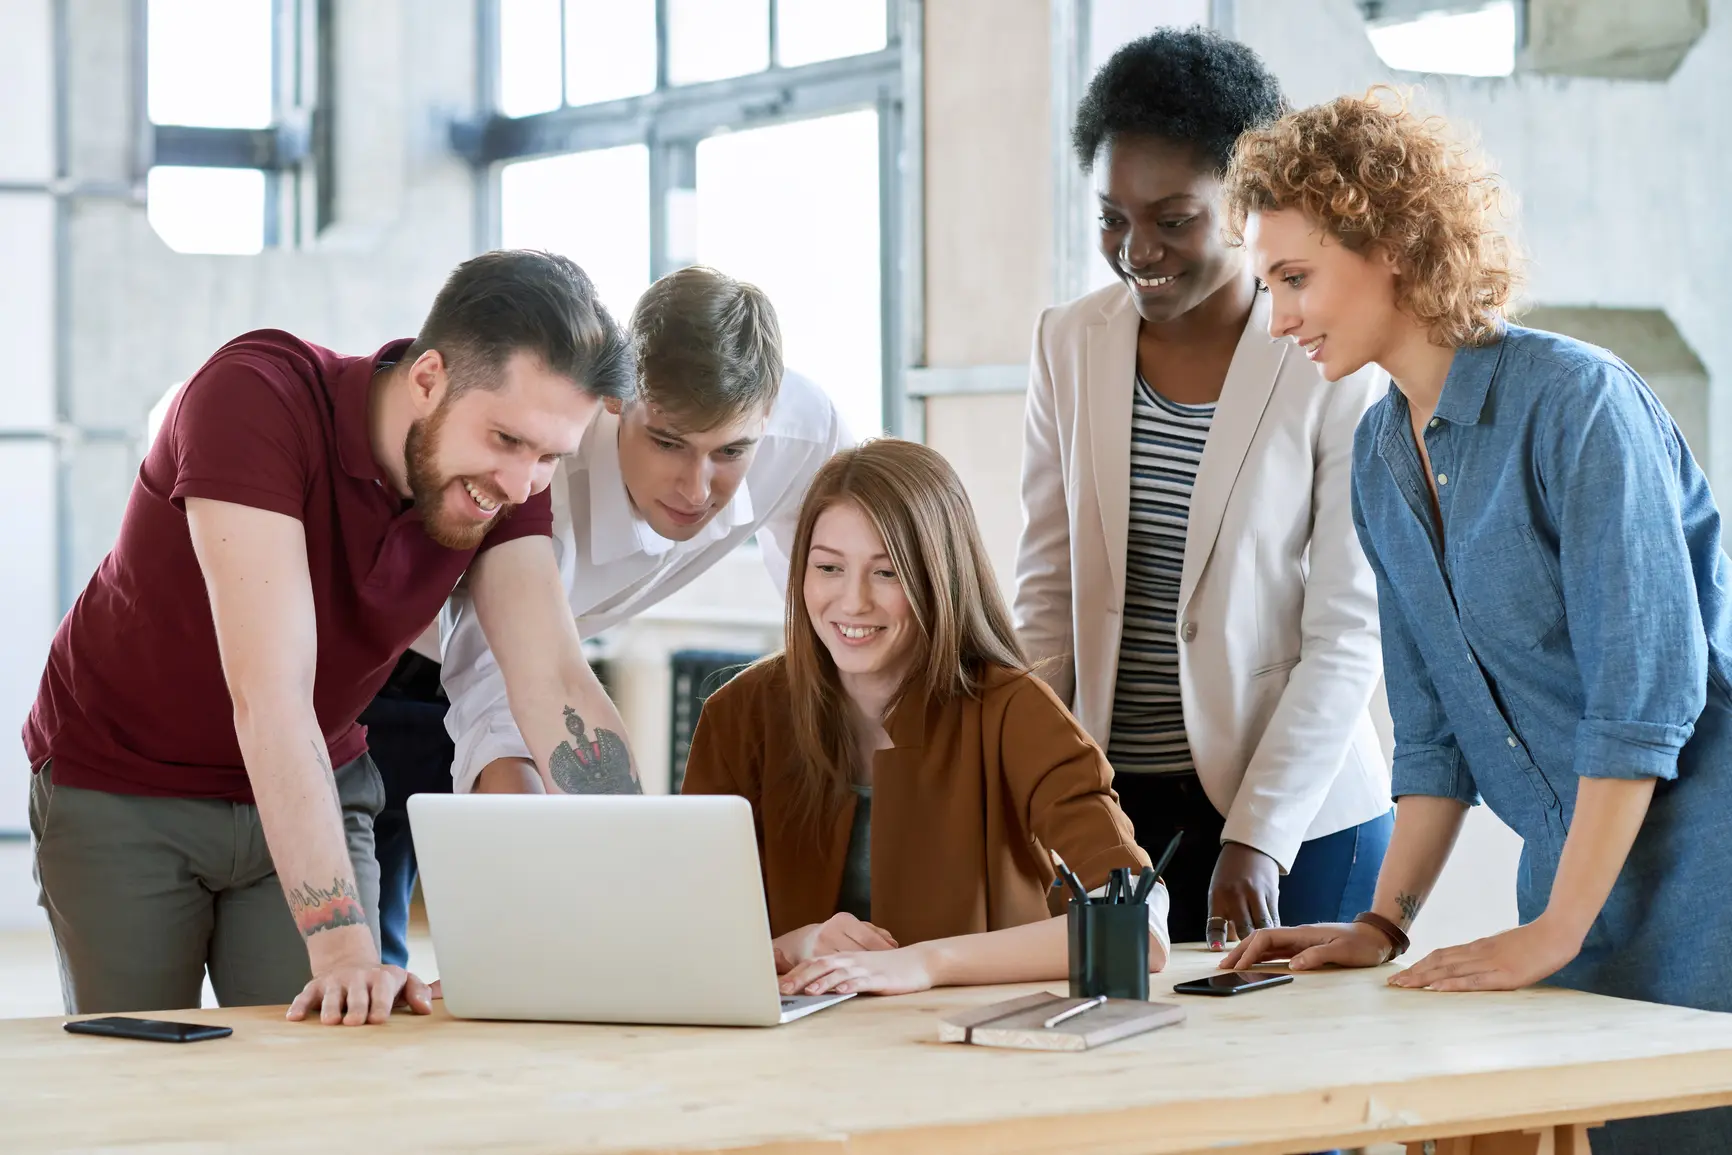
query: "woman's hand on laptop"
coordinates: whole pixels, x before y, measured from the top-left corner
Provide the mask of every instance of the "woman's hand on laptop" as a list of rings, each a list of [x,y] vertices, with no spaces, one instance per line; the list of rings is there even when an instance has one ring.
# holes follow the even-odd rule
[[[777,974],[786,974],[801,964],[818,957],[851,952],[887,951],[896,949],[899,943],[886,931],[849,913],[838,913],[823,923],[808,925],[774,939]]]
[[[840,953],[817,957],[801,963],[781,978],[780,989],[783,996],[828,994],[870,993],[883,995],[904,994],[929,989],[934,985],[930,952],[919,944],[908,948]]]

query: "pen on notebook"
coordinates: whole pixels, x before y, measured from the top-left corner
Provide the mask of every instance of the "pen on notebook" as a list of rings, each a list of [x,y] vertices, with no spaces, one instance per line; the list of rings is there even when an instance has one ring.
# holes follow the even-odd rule
[[[1090,901],[1087,891],[1056,850],[1048,850],[1056,869],[1072,892],[1073,899],[1078,902],[1086,904]]]
[[[1102,1005],[1107,1002],[1107,996],[1099,995],[1049,1018],[1044,1021],[1043,1025],[1044,1029],[1051,1029],[1064,1022]]]

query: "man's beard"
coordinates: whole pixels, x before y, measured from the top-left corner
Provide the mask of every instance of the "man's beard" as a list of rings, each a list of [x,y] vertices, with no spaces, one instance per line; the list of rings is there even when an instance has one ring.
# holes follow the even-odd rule
[[[454,476],[440,476],[436,462],[448,407],[443,402],[430,417],[412,422],[405,441],[406,471],[412,499],[428,537],[442,547],[459,551],[475,550],[493,527],[509,516],[515,506],[505,502],[486,485],[476,482],[477,488],[490,499],[501,500],[500,508],[487,521],[473,522],[448,517],[443,507],[447,491],[459,480]]]

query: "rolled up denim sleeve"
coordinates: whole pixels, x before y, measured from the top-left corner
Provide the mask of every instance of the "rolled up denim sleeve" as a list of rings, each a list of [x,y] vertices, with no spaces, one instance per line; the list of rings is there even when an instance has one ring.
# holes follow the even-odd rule
[[[1711,512],[1712,500],[1698,470],[1681,468],[1686,451],[1674,424],[1633,371],[1613,361],[1566,370],[1572,377],[1553,390],[1539,442],[1541,475],[1556,533],[1567,626],[1580,677],[1583,706],[1575,731],[1574,768],[1581,777],[1676,778],[1678,757],[1706,703],[1708,651],[1685,524],[1693,516]]]
[[[1392,763],[1392,796],[1421,795],[1451,798],[1470,806],[1479,803],[1477,786],[1459,746],[1402,606],[1367,530],[1356,477],[1352,497],[1353,520],[1363,550],[1376,578],[1385,684],[1396,743]]]

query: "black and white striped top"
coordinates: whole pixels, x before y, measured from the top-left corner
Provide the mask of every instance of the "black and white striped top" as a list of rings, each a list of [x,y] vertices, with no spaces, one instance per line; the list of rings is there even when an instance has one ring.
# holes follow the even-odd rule
[[[1175,624],[1192,490],[1216,407],[1214,403],[1199,406],[1181,405],[1158,395],[1139,374],[1134,392],[1125,605],[1108,754],[1110,763],[1119,772],[1179,773],[1194,770],[1181,705]]]

